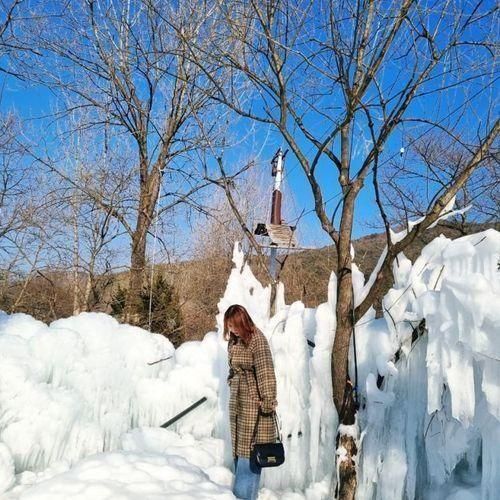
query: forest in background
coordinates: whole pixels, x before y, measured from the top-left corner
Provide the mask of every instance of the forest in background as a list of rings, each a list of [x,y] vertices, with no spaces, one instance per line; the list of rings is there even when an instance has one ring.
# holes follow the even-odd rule
[[[207,247],[205,257],[171,264],[158,263],[155,267],[152,308],[152,332],[163,334],[177,346],[186,341],[202,339],[205,334],[215,328],[215,316],[218,311],[217,305],[224,292],[230,271],[233,266],[231,247]],[[5,286],[5,281],[0,298],[0,309],[10,313],[23,312],[47,323],[73,315],[74,276],[72,272],[45,270],[43,276],[36,277],[25,287],[22,281]],[[285,299],[288,304],[300,299],[307,307],[314,308],[327,300],[327,287],[330,273],[335,271],[334,246],[327,246],[322,248],[286,253],[280,257],[285,261],[281,277],[286,289]],[[103,275],[96,279],[96,288],[92,293],[88,310],[109,313],[121,321],[123,312],[124,291],[127,281],[127,273]],[[413,261],[419,256],[422,248],[440,234],[452,239],[491,228],[500,230],[500,223],[479,224],[454,222],[439,225],[425,233],[407,255]],[[373,271],[385,244],[385,236],[381,233],[374,233],[353,242],[359,268],[367,276]],[[148,329],[150,287],[145,287],[143,293],[143,312],[141,326]],[[249,256],[249,263],[256,276],[264,283],[266,278]],[[80,287],[85,285],[85,276],[79,276]],[[392,275],[388,280],[388,288],[393,282]],[[16,299],[22,291],[22,301]]]

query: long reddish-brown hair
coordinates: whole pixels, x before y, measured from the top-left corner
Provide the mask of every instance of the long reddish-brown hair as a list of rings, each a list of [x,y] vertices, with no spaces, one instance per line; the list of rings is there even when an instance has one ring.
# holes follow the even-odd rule
[[[224,315],[224,336],[225,340],[230,340],[231,337],[234,337],[229,330],[228,325],[229,320],[239,331],[240,337],[245,345],[247,346],[255,330],[255,325],[246,309],[242,306],[237,304],[232,304],[226,311]]]

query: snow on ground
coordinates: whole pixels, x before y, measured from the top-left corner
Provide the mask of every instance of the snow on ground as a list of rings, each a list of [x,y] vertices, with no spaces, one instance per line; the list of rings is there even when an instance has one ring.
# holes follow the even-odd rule
[[[178,500],[189,500],[193,498],[208,499],[235,499],[228,486],[219,485],[210,480],[207,474],[182,457],[174,454],[150,454],[119,451],[102,453],[85,458],[72,468],[24,489],[21,485],[5,496],[6,500],[14,499],[25,500],[35,499],[40,500],[75,500],[136,499],[143,498],[160,500],[166,498]]]
[[[336,278],[331,274],[327,302],[309,310],[301,302],[285,305],[283,286],[278,289],[278,312],[270,318],[268,307],[270,290],[255,279],[236,244],[233,269],[219,307],[216,332],[209,332],[201,342],[187,342],[176,350],[165,338],[119,322],[104,314],[85,313],[46,325],[24,314],[0,314],[0,490],[1,499],[78,499],[231,498],[232,464],[227,409],[227,348],[222,336],[222,314],[232,302],[244,305],[268,338],[273,354],[278,384],[278,412],[287,459],[282,467],[263,471],[260,500],[319,500],[331,498],[336,479],[331,474],[338,418],[331,399],[330,354],[335,332]],[[441,236],[429,244],[414,264],[400,254],[394,267],[395,285],[384,298],[385,316],[377,319],[372,310],[357,322],[358,385],[362,405],[358,421],[361,432],[358,499],[493,499],[500,488],[500,326],[499,233],[491,230],[451,241]],[[166,430],[159,426],[203,396],[207,401]],[[357,303],[367,291],[364,277],[356,267],[352,272]],[[428,331],[412,345],[412,329],[424,318]]]
[[[100,500],[111,499],[152,499],[169,498],[183,500],[195,498],[208,499],[234,499],[231,492],[232,474],[230,470],[221,465],[224,443],[220,440],[212,438],[197,440],[190,434],[181,435],[175,432],[160,428],[141,428],[132,430],[122,436],[120,445],[116,451],[96,454],[81,460],[72,468],[68,462],[57,462],[43,472],[35,473],[27,471],[19,475],[17,485],[4,496],[5,500],[45,499],[49,500],[84,499]]]

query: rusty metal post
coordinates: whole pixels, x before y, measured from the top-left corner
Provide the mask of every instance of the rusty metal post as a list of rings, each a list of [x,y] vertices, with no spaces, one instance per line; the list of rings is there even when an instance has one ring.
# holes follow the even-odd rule
[[[281,211],[282,197],[281,186],[283,178],[283,153],[281,148],[279,148],[272,161],[272,176],[275,177],[274,187],[272,195],[271,224],[281,225],[282,221],[281,216]],[[270,257],[270,273],[273,279],[271,291],[271,314],[275,314],[276,310],[277,276],[277,248],[271,248]]]

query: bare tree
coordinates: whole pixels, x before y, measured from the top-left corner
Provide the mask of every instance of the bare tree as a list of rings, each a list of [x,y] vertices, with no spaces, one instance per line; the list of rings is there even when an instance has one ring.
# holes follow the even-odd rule
[[[348,372],[349,347],[356,322],[371,308],[384,289],[385,280],[397,255],[414,243],[415,238],[436,221],[475,170],[486,160],[498,133],[499,125],[491,119],[492,100],[486,91],[494,81],[496,67],[493,56],[496,8],[486,2],[462,0],[429,4],[410,0],[383,2],[377,0],[302,2],[252,0],[244,3],[219,3],[219,34],[210,50],[191,49],[190,56],[201,67],[217,64],[232,71],[232,83],[239,84],[240,92],[232,93],[232,86],[218,80],[217,73],[207,69],[205,73],[218,89],[212,98],[248,120],[272,126],[280,133],[301,167],[314,199],[314,208],[321,226],[336,245],[338,277],[336,318],[337,325],[331,361],[332,370],[333,399],[342,424],[354,425],[356,413],[356,394]],[[422,220],[397,242],[392,241],[390,223],[380,192],[381,173],[393,157],[398,155],[401,135],[425,136],[438,130],[467,150],[468,156],[443,186],[435,188]],[[388,252],[370,281],[371,287],[356,303],[353,291],[351,247],[356,205],[362,192],[369,192],[375,199],[387,237]],[[337,493],[340,498],[354,498],[356,483],[355,457],[358,444],[349,435],[339,435],[339,443],[347,452],[339,465]],[[328,183],[338,185],[334,199],[324,199]]]
[[[22,217],[22,209],[23,207],[22,196],[27,188],[27,184],[29,180],[29,173],[28,169],[19,164],[22,153],[17,146],[15,142],[15,136],[19,130],[18,124],[16,118],[12,115],[1,118],[0,125],[0,207],[2,214],[0,222],[0,238],[5,237],[8,233],[17,230],[19,221]]]
[[[389,163],[383,174],[380,189],[382,200],[392,225],[408,227],[408,221],[418,219],[426,214],[433,197],[452,183],[454,178],[470,160],[471,154],[468,149],[441,133],[435,133],[416,140],[409,138],[410,147]],[[499,220],[500,213],[499,202],[500,179],[497,156],[493,155],[480,164],[457,194],[457,205],[467,208],[446,221],[442,221],[441,224],[458,230],[463,234],[469,233],[471,224],[490,223]]]
[[[228,275],[232,266],[232,254],[235,241],[241,241],[245,236],[239,221],[227,198],[225,190],[221,188],[211,193],[211,200],[204,205],[209,215],[202,214],[194,221],[191,234],[189,262],[169,266],[168,273],[175,273],[175,280],[182,302],[182,309],[186,331],[191,339],[199,339],[214,327],[214,318],[217,313],[217,303],[225,288]],[[252,169],[236,181],[229,184],[238,213],[246,228],[254,228],[256,221],[262,221],[268,208],[268,194],[257,169]],[[253,251],[251,245],[243,240],[243,249],[247,255]]]
[[[102,154],[108,148],[120,148],[125,143],[134,150],[135,187],[133,217],[114,209],[109,212],[124,228],[131,240],[130,276],[127,300],[127,320],[133,322],[141,305],[140,293],[144,282],[147,238],[154,216],[162,180],[167,184],[157,215],[167,214],[171,208],[186,202],[195,203],[196,194],[210,183],[202,179],[191,156],[192,149],[202,147],[203,142],[192,112],[205,119],[212,84],[196,66],[191,64],[186,56],[189,43],[204,44],[211,30],[199,28],[207,16],[202,3],[192,2],[174,6],[157,1],[135,0],[131,2],[108,0],[89,0],[82,2],[55,2],[54,7],[56,14],[35,26],[29,40],[51,64],[44,64],[35,56],[29,58],[29,65],[24,65],[24,73],[30,78],[61,92],[68,102],[57,116],[63,118],[84,110],[88,119],[79,129],[99,129],[104,135]],[[106,211],[111,205],[96,195],[94,199]],[[55,161],[45,159],[45,165],[55,169]]]
[[[25,186],[27,175],[26,169],[19,165],[16,170],[16,163],[22,155],[20,148],[16,145],[15,136],[20,130],[19,121],[12,113],[5,115],[0,115],[0,177],[0,208],[2,216],[0,222],[0,239],[15,229],[22,206],[20,194]],[[0,0],[0,73],[6,73],[10,72],[4,65],[8,59],[9,52],[14,48],[13,43],[12,30],[19,7],[23,0],[12,0],[7,2]],[[2,101],[2,93],[0,93],[0,104]]]
[[[18,275],[19,264],[22,259],[19,252],[22,238],[21,233],[29,228],[31,212],[27,204],[32,184],[28,166],[24,161],[22,149],[16,144],[16,137],[20,132],[20,125],[18,119],[11,114],[0,118],[0,258],[2,262],[1,271],[1,292],[3,307],[10,307],[10,302],[16,303],[16,299],[7,300],[7,291],[13,279],[15,280]]]
[[[116,196],[107,196],[110,187],[108,177],[109,172],[107,168],[91,168],[85,163],[85,167],[79,168],[74,182],[79,188],[88,186],[89,174],[92,173],[92,182],[100,185],[99,191],[93,189],[93,197],[86,196],[85,189],[77,189],[73,186],[68,186],[68,195],[65,200],[68,206],[63,217],[66,227],[72,227],[73,233],[72,245],[67,249],[73,255],[73,314],[77,314],[82,311],[88,311],[98,307],[105,311],[105,294],[113,283],[113,272],[117,271],[113,262],[116,258],[116,252],[111,247],[112,243],[121,237],[123,231],[116,220],[112,215],[113,210],[117,210],[127,189],[126,180],[118,183],[115,178],[112,187]],[[103,203],[109,208],[104,210]]]

